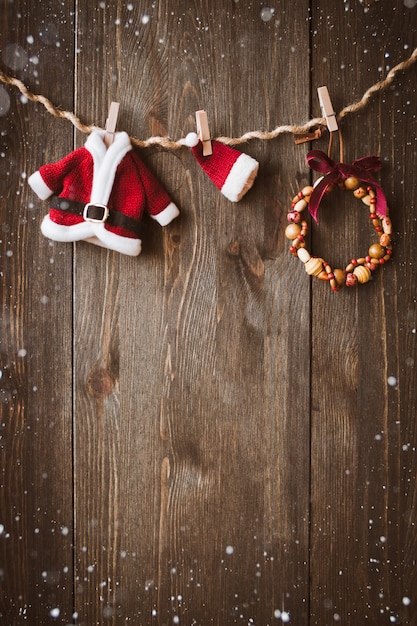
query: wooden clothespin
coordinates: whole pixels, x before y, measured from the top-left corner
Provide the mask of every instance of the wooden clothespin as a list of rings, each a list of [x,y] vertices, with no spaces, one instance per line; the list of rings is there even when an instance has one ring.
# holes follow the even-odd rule
[[[210,134],[208,122],[207,114],[205,110],[196,111],[196,119],[197,133],[202,144],[203,148],[203,156],[207,156],[212,155],[212,147]]]
[[[105,145],[108,147],[113,143],[114,137],[117,121],[120,103],[116,102],[111,102],[108,115],[106,122],[104,140]]]
[[[333,109],[328,90],[326,86],[322,86],[317,89],[318,93],[318,96],[323,116],[325,117],[327,126],[330,133],[331,132],[338,131],[338,126],[336,118],[336,114]]]

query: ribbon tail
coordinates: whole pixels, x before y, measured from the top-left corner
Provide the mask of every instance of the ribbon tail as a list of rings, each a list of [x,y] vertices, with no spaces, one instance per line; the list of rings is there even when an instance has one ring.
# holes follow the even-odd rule
[[[377,183],[376,186],[376,190],[377,198],[376,211],[378,215],[382,218],[385,218],[387,214],[387,204],[385,195],[381,188]]]

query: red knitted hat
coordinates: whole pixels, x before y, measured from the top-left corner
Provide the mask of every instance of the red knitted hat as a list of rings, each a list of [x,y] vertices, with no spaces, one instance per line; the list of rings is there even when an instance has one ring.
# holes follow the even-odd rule
[[[203,145],[195,133],[189,133],[186,138],[186,145],[191,147],[196,159],[199,164],[223,195],[233,202],[239,201],[252,186],[256,177],[259,167],[259,163],[252,157],[215,140],[211,140],[212,148],[212,154],[209,156],[203,156]]]

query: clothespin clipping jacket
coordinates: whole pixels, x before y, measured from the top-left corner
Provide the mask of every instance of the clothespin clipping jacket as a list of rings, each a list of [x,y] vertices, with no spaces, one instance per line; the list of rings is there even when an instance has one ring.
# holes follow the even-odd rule
[[[119,109],[119,102],[111,102],[105,128],[104,142],[107,147],[111,145],[114,139],[115,130],[116,128]]]
[[[197,110],[196,113],[196,119],[197,133],[201,142],[203,146],[203,156],[208,156],[212,155],[212,147],[207,114],[205,110]]]

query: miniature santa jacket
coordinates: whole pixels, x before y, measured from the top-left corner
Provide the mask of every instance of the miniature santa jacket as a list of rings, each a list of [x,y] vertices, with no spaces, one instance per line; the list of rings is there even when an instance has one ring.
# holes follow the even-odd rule
[[[51,201],[49,214],[44,217],[41,227],[42,233],[54,241],[69,242],[83,240],[132,256],[140,255],[141,249],[140,224],[145,211],[163,227],[179,215],[179,211],[163,187],[134,152],[128,135],[124,132],[115,133],[114,140],[108,148],[104,142],[105,131],[98,130],[91,133],[84,146],[72,152],[58,162],[41,166],[38,171],[30,176],[28,182],[40,199],[45,200],[54,194],[55,198]]]

